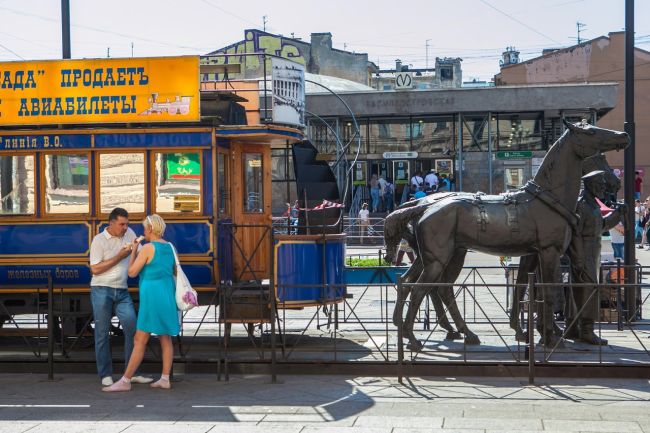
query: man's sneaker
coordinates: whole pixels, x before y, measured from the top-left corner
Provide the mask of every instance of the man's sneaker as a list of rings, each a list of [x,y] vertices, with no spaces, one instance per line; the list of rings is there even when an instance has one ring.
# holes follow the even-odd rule
[[[153,378],[142,376],[138,375],[140,376],[133,376],[131,379],[131,383],[140,384],[148,384],[152,382],[153,382]]]
[[[106,387],[109,386],[113,385],[114,382],[112,377],[111,376],[107,376],[103,378],[102,378],[101,382],[102,386]]]
[[[644,248],[642,244],[638,244],[640,245],[637,245],[638,250],[639,249],[643,249]]]

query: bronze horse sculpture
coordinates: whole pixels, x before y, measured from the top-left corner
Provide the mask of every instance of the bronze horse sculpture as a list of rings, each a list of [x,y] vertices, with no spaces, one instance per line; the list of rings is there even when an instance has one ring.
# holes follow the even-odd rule
[[[562,252],[566,251],[576,219],[574,211],[580,185],[581,170],[577,170],[584,159],[603,151],[624,149],[630,143],[627,134],[586,125],[567,125],[567,130],[549,150],[535,178],[519,191],[495,196],[464,194],[449,194],[435,202],[419,203],[396,212],[396,219],[402,222],[415,221],[414,234],[420,255],[422,271],[411,268],[405,275],[405,279],[422,283],[412,287],[410,291],[411,300],[404,323],[405,334],[409,339],[411,348],[417,350],[422,346],[413,333],[414,320],[423,299],[433,288],[425,283],[449,283],[449,290],[461,271],[468,248],[491,254],[518,256],[536,254],[540,260],[543,282],[553,282]],[[468,343],[477,343],[478,339],[467,327],[454,301],[448,308],[460,332],[464,333]],[[408,293],[398,293],[393,322],[401,323],[403,304]],[[386,245],[390,244],[398,234],[385,229]],[[552,329],[553,323],[546,318],[543,329]],[[390,260],[394,251],[388,249],[386,260]],[[553,332],[544,332],[545,336],[552,336]]]
[[[416,241],[410,226],[415,224],[416,220],[410,221],[398,218],[400,211],[417,206],[424,208],[450,195],[449,193],[436,193],[424,198],[402,204],[397,210],[386,218],[385,226],[387,253],[386,257],[392,261],[391,251],[395,251],[399,240],[406,239],[418,256],[405,276],[403,282],[412,283],[422,271],[422,263],[420,259]],[[445,339],[456,339],[461,338],[460,332],[456,331],[447,318],[445,307],[447,305],[460,331],[466,334],[465,344],[480,344],[479,338],[468,329],[463,327],[464,322],[457,321],[461,316],[456,303],[452,287],[442,287],[428,293],[435,311],[438,325],[447,332]],[[538,267],[537,255],[533,255],[522,256],[520,260],[515,289],[512,300],[510,312],[510,327],[516,331],[515,337],[519,341],[527,341],[527,332],[523,331],[518,322],[521,302],[525,293],[523,286],[527,283],[527,272],[535,272]],[[598,154],[584,160],[582,166],[582,173],[586,174],[594,170],[601,170],[605,172],[608,194],[616,194],[620,186],[620,182],[607,162],[604,154]],[[537,294],[539,299],[551,298],[553,294],[552,288],[545,288]],[[562,335],[562,330],[554,323],[554,330],[557,335]],[[474,196],[469,193],[454,193],[454,195],[461,195]],[[551,309],[543,309],[550,313]]]

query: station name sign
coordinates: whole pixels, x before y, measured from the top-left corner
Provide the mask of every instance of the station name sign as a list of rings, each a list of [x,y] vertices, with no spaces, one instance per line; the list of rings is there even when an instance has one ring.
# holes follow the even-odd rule
[[[22,125],[105,123],[187,122],[200,120],[199,81],[199,56],[182,56],[180,57],[112,59],[13,62],[0,63],[0,126]]]
[[[415,159],[419,156],[417,151],[397,151],[395,152],[384,152],[382,156],[386,159]]]

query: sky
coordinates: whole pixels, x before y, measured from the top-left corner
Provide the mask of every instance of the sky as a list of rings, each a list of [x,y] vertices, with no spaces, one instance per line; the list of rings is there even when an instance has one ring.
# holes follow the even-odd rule
[[[245,29],[254,28],[263,29],[265,20],[267,32],[309,40],[311,32],[332,32],[333,47],[366,54],[382,69],[394,68],[396,58],[415,68],[433,67],[435,57],[462,57],[463,80],[489,80],[498,72],[501,54],[506,47],[513,46],[521,52],[520,59],[525,60],[538,56],[544,48],[568,47],[577,43],[577,22],[585,24],[579,36],[586,40],[624,29],[624,0],[455,0],[366,1],[354,0],[301,1],[279,0],[270,1],[170,0],[70,0],[72,58],[94,58],[111,57],[191,55],[205,54],[243,39]],[[36,60],[61,58],[61,13],[59,0],[0,0],[0,61]],[[636,46],[650,51],[650,0],[637,0],[635,8]]]

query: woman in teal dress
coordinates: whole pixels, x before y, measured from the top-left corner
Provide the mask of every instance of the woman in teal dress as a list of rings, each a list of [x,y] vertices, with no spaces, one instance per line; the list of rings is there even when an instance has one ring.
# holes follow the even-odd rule
[[[152,383],[150,387],[167,389],[171,387],[169,379],[173,357],[173,346],[171,337],[177,335],[180,330],[178,312],[175,299],[175,286],[174,275],[176,270],[173,246],[162,238],[165,230],[164,220],[159,216],[155,214],[148,217],[143,221],[144,231],[144,239],[149,242],[138,251],[142,237],[135,240],[132,249],[128,272],[130,278],[140,275],[139,306],[137,329],[134,340],[134,348],[127,367],[123,377],[112,385],[102,389],[107,392],[126,391],[131,390],[131,379],[143,359],[147,343],[152,333],[157,335],[161,344],[162,354],[162,374],[160,380]]]

